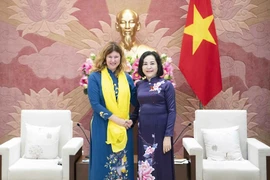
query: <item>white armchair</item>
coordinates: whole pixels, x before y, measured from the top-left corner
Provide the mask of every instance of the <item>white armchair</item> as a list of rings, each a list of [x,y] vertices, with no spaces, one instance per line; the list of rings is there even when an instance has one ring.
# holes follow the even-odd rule
[[[270,180],[270,147],[266,145],[254,138],[247,138],[247,114],[246,110],[195,110],[194,133],[194,138],[183,138],[184,153],[184,157],[190,160],[190,180]],[[232,151],[223,151],[223,147],[225,148],[237,147],[234,142],[238,139],[238,145],[239,149],[238,154],[236,149]],[[215,152],[214,156],[221,155],[218,160],[209,158]],[[243,159],[239,160],[233,159],[239,155],[242,155]],[[237,125],[239,129],[231,130],[236,127]],[[211,143],[211,135],[214,136]],[[225,136],[218,135],[223,133]],[[228,142],[225,140],[232,139]]]
[[[68,110],[21,110],[21,136],[12,139],[0,145],[0,166],[1,170],[0,175],[0,179],[5,180],[70,180],[74,179],[74,166],[75,162],[81,155],[83,140],[82,138],[73,138],[73,123],[71,119],[71,112]]]

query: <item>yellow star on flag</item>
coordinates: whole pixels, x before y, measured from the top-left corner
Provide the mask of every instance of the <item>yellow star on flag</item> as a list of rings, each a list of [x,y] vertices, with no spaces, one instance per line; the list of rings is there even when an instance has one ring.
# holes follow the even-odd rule
[[[201,14],[200,14],[195,5],[194,4],[194,9],[193,24],[192,24],[188,26],[184,29],[184,33],[189,35],[193,36],[193,41],[192,54],[194,54],[200,45],[203,40],[205,40],[216,45],[216,43],[212,35],[209,31],[209,27],[211,24],[214,18],[213,19],[213,15],[211,15],[205,18],[202,18]]]

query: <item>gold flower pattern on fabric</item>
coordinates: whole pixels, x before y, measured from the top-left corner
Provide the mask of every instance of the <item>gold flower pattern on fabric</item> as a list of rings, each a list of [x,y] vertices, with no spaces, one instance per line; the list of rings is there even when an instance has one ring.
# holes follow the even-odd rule
[[[108,115],[108,113],[104,113],[102,110],[99,114],[102,118],[105,118],[106,115]]]
[[[109,173],[106,175],[105,180],[119,179],[124,180],[128,180],[128,172],[127,168],[128,164],[126,153],[128,152],[125,150],[124,150],[117,153],[112,153],[108,158],[107,156],[108,161],[105,165],[105,167],[109,169]]]

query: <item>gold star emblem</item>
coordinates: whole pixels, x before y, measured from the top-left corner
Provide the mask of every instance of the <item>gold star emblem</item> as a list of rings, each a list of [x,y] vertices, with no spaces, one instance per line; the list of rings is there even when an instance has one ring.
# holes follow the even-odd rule
[[[195,5],[194,4],[194,9],[193,24],[192,24],[188,26],[184,29],[184,33],[189,35],[193,36],[193,41],[192,54],[194,54],[200,45],[203,40],[205,40],[216,45],[216,43],[212,35],[209,31],[209,27],[211,24],[214,18],[213,15],[211,15],[205,18],[202,18],[201,14],[200,14]]]

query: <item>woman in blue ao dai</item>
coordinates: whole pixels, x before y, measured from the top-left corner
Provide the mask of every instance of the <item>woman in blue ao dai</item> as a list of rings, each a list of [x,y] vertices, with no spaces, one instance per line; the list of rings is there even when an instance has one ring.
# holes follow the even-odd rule
[[[93,109],[93,117],[91,123],[91,138],[90,151],[89,174],[89,180],[134,180],[133,142],[133,136],[131,127],[133,123],[129,118],[129,112],[130,102],[135,105],[136,101],[136,92],[132,78],[124,72],[126,63],[123,53],[123,51],[119,45],[113,42],[109,42],[104,48],[96,60],[94,67],[88,79],[88,94],[91,105]]]

